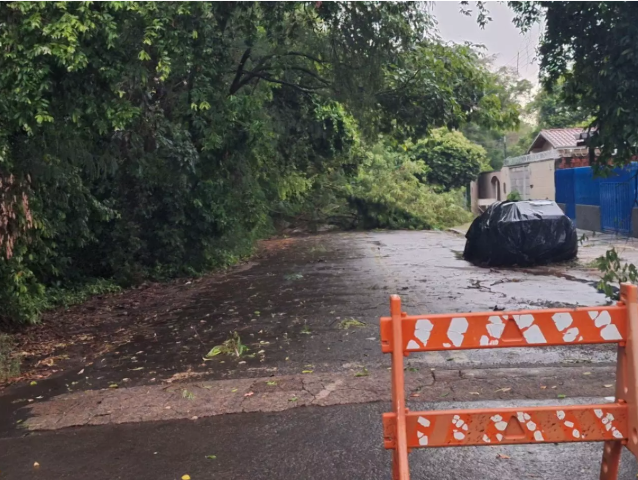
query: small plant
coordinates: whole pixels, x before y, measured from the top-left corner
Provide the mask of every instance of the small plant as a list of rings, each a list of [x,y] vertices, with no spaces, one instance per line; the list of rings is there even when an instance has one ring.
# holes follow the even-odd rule
[[[590,237],[586,234],[582,234],[580,238],[578,239],[578,243],[582,246],[589,238]]]
[[[598,284],[598,288],[609,298],[613,300],[618,300],[618,293],[613,289],[617,286],[619,288],[621,283],[629,282],[634,284],[638,283],[638,270],[634,264],[626,263],[622,263],[617,251],[614,246],[603,255],[597,259],[597,267],[603,275]]]
[[[14,344],[12,340],[8,335],[0,334],[0,382],[19,375],[20,369],[19,359],[13,353]]]
[[[216,346],[211,349],[206,356],[206,358],[211,358],[221,354],[226,355],[241,357],[249,351],[249,348],[244,344],[243,344],[239,335],[237,332],[233,332],[232,336],[229,338],[221,345]]]
[[[350,328],[364,327],[366,324],[353,318],[347,318],[340,322],[340,328],[346,330]]]
[[[516,190],[512,190],[507,196],[507,201],[521,201],[522,199],[521,194]]]
[[[303,334],[310,335],[312,333],[307,325],[308,324],[304,324],[302,328],[300,333]]]
[[[193,400],[195,399],[195,395],[191,392],[185,389],[182,392],[182,397],[188,400]]]

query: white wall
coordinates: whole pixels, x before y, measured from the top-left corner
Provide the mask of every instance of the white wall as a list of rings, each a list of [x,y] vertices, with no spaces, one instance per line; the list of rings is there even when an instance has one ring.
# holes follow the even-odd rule
[[[540,199],[555,200],[555,179],[554,181],[555,164],[555,160],[545,160],[547,161],[534,162],[529,164],[530,180],[529,199]]]
[[[506,199],[508,194],[515,190],[519,192],[522,200],[537,200],[542,199],[555,200],[554,172],[555,168],[555,160],[545,160],[543,161],[533,162],[513,167],[503,167],[501,171],[501,178],[502,198]]]

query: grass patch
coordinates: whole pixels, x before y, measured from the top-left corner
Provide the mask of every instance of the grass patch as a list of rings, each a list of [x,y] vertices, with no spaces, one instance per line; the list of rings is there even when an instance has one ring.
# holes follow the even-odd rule
[[[343,329],[347,330],[351,328],[353,328],[364,327],[366,324],[353,318],[346,318],[340,322],[340,328]]]
[[[14,354],[14,343],[11,337],[5,334],[0,334],[0,382],[6,381],[10,378],[18,376],[20,373],[20,363],[18,358]]]
[[[110,280],[100,279],[95,279],[87,283],[79,286],[71,287],[49,287],[46,291],[46,304],[45,308],[51,309],[59,306],[70,307],[68,306],[79,304],[84,302],[93,296],[98,295],[121,292],[122,288],[114,282]]]

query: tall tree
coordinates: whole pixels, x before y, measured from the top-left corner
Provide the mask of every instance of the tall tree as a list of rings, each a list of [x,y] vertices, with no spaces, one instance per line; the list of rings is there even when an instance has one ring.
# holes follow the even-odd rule
[[[479,144],[485,148],[492,169],[497,170],[501,168],[506,157],[518,154],[517,141],[529,129],[527,124],[518,122],[505,126],[498,127],[472,122],[462,127],[463,134],[472,141]],[[533,85],[528,80],[519,78],[514,69],[506,67],[501,67],[491,74],[491,79],[489,84],[488,91],[497,98],[501,107],[513,111],[520,112],[524,110],[522,106],[531,94]],[[487,58],[485,62],[486,66],[491,67],[491,59]]]
[[[635,52],[635,45],[638,38],[638,5],[630,2],[509,2],[517,15],[517,24],[524,30],[543,16],[545,27],[539,50],[543,83],[549,91],[556,87],[562,88],[566,104],[573,109],[579,109],[586,118],[591,117],[590,127],[591,135],[588,142],[592,156],[595,148],[601,148],[600,160],[606,163],[610,159],[619,164],[625,163],[638,153],[638,97],[636,93],[638,89],[638,56]]]
[[[253,240],[269,226],[273,207],[286,199],[302,197],[312,190],[316,179],[335,171],[354,176],[361,161],[360,143],[380,135],[399,140],[422,135],[439,126],[459,126],[471,120],[497,126],[516,122],[517,112],[498,103],[486,89],[491,77],[468,46],[445,46],[428,34],[432,19],[420,2],[110,2],[4,3],[0,4],[0,176],[3,188],[0,230],[0,317],[32,321],[45,302],[45,288],[72,286],[100,276],[126,284],[146,278],[196,272],[232,261],[251,250]]]

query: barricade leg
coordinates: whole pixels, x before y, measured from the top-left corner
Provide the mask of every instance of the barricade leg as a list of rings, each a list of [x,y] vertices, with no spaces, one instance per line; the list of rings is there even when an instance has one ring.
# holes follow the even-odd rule
[[[618,476],[621,455],[623,444],[619,441],[608,441],[604,443],[604,451],[601,466],[600,480],[617,480]]]
[[[636,423],[635,415],[636,383],[634,376],[637,370],[628,363],[636,363],[636,357],[638,333],[638,287],[634,285],[625,284],[621,286],[621,302],[627,306],[627,345],[619,344],[618,348],[615,397],[617,402],[629,403],[629,420],[630,432],[634,430],[631,425]],[[624,441],[606,441],[604,445],[604,449],[601,467],[600,480],[617,480]],[[629,450],[635,451],[635,441],[630,433]]]
[[[393,411],[396,415],[395,447],[393,457],[393,480],[409,480],[408,452],[407,445],[406,420],[406,409],[405,404],[403,348],[402,329],[401,322],[402,318],[401,305],[401,301],[399,295],[392,295],[390,299],[393,330],[392,375],[392,401]]]
[[[617,480],[623,444],[623,441],[606,441],[604,444],[604,449],[600,473],[600,480]],[[616,400],[623,400],[626,383],[626,350],[624,346],[618,346],[616,380]]]

